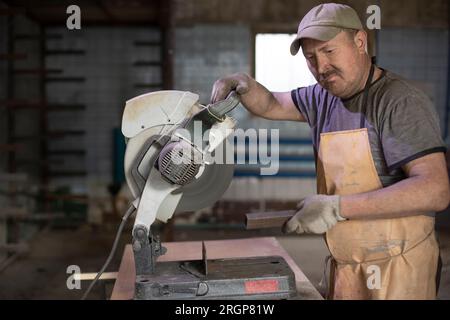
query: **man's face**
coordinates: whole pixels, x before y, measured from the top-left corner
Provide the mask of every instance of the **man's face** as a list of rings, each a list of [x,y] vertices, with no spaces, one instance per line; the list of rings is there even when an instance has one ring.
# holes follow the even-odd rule
[[[309,68],[319,84],[334,95],[343,98],[349,97],[359,91],[364,73],[364,64],[363,55],[366,51],[360,47],[366,44],[358,42],[358,36],[363,36],[359,34],[354,38],[353,35],[345,32],[340,32],[336,37],[326,42],[307,38],[302,39],[302,49]]]

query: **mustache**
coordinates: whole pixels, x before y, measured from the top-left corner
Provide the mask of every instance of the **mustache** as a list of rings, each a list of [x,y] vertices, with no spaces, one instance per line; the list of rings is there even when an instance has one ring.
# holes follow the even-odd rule
[[[334,69],[327,71],[323,73],[319,74],[319,81],[323,81],[329,77],[329,76],[333,75],[337,75],[339,72],[338,70]]]

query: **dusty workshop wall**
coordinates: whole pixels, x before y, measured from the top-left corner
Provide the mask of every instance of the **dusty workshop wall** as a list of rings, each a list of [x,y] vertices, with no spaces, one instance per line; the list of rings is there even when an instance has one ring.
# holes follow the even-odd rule
[[[15,143],[22,145],[16,154],[17,171],[29,174],[30,180],[36,182],[40,181],[43,163],[40,162],[41,156],[40,140],[41,126],[39,118],[40,112],[38,108],[13,109],[14,127],[13,134]],[[42,72],[40,42],[39,40],[26,40],[14,39],[12,52],[26,55],[24,59],[13,60],[12,69],[16,71],[8,81],[11,81],[13,89],[11,98],[16,100],[38,102],[41,100],[41,93],[40,88]],[[39,34],[39,24],[24,16],[21,15],[12,17],[13,35],[18,35],[29,34],[34,35]]]
[[[293,26],[295,30],[300,18],[308,12],[312,7],[328,1],[308,0],[297,1],[287,0],[280,0],[276,1],[270,0],[231,0],[227,1],[213,0],[174,0],[174,18],[177,25],[181,25],[201,23],[210,23],[215,24],[222,23],[267,24],[279,24],[289,26]],[[351,5],[358,13],[363,14],[367,6],[374,3],[376,1],[362,0],[351,0],[349,1],[334,1]]]
[[[262,24],[291,27],[295,30],[300,18],[304,16],[311,8],[322,3],[335,2],[350,5],[356,10],[362,19],[367,15],[366,10],[369,5],[377,5],[381,8],[382,22],[383,26],[398,27],[448,27],[448,0],[442,0],[352,0],[342,1],[336,0],[332,1],[310,0],[295,1],[291,0],[230,0],[226,1],[216,0],[174,0],[174,18],[177,25],[183,25],[203,23],[227,23]]]
[[[184,90],[188,90],[199,94],[201,103],[209,103],[212,85],[216,79],[229,74],[237,72],[250,72],[251,35],[248,26],[216,25],[198,25],[191,27],[184,27],[176,28],[175,32],[174,73],[174,83],[175,89]]]
[[[49,127],[53,130],[85,130],[85,135],[55,140],[49,146],[50,150],[71,149],[81,149],[85,151],[84,155],[65,156],[63,164],[54,166],[53,170],[86,170],[86,177],[60,177],[53,180],[54,185],[70,185],[74,192],[84,193],[91,187],[103,187],[112,182],[113,170],[113,129],[120,127],[123,109],[127,100],[150,90],[135,88],[137,83],[161,82],[160,70],[151,66],[141,67],[134,66],[135,62],[156,60],[160,53],[159,47],[135,47],[135,41],[158,41],[160,36],[158,29],[135,27],[88,27],[72,32],[62,28],[49,28],[49,32],[62,34],[63,38],[47,41],[47,48],[56,50],[61,49],[85,50],[85,55],[68,55],[47,57],[46,63],[49,68],[63,68],[65,76],[86,78],[84,82],[72,84],[57,82],[47,84],[47,93],[50,103],[85,105],[85,110],[52,113],[49,117]]]
[[[40,178],[41,171],[39,137],[40,131],[39,110],[26,108],[20,109],[7,109],[12,101],[35,101],[40,99],[40,73],[35,71],[39,69],[40,59],[39,43],[27,41],[18,41],[16,36],[22,34],[35,34],[39,29],[37,24],[23,16],[2,16],[0,20],[0,54],[5,55],[6,59],[0,60],[0,101],[9,103],[2,103],[0,107],[0,143],[10,143],[21,146],[13,154],[1,149],[0,176],[11,169],[8,164],[9,156],[13,155],[15,171],[18,175],[12,176],[4,175],[4,179],[0,178],[0,207],[5,208],[19,208],[25,210],[34,209],[34,200],[19,193],[24,189],[28,191],[33,190]],[[34,225],[18,225],[0,218],[0,244],[23,240],[22,236],[33,234],[36,229]],[[10,198],[10,192],[20,192],[14,197]],[[19,183],[23,176],[26,183]],[[11,117],[11,122],[8,118],[9,113]],[[8,142],[9,137],[14,139]],[[19,182],[10,183],[15,180]]]

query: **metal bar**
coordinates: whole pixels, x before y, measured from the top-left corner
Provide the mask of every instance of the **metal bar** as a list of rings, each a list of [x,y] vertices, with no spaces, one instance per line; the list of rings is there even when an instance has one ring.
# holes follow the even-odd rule
[[[0,106],[4,106],[8,108],[23,109],[29,108],[42,109],[48,109],[48,111],[66,111],[79,110],[83,110],[87,107],[82,104],[49,104],[44,102],[38,101],[31,101],[19,100],[9,99],[11,100],[0,101]]]
[[[52,171],[54,172],[49,172],[49,176],[58,177],[64,177],[62,176],[69,177],[81,176],[85,176],[88,174],[84,171]]]
[[[161,46],[162,44],[161,42],[157,41],[135,41],[134,44],[136,46]]]
[[[25,75],[34,74],[40,75],[45,74],[59,74],[63,73],[63,70],[61,69],[49,69],[39,68],[37,69],[14,69],[13,72],[15,74]]]
[[[85,82],[86,79],[83,77],[46,77],[44,81],[47,82]]]
[[[47,34],[43,35],[39,34],[18,34],[14,36],[14,40],[38,40],[42,38],[43,37],[45,37],[45,39],[62,39],[62,35],[60,34]]]
[[[48,131],[46,135],[33,135],[15,136],[16,141],[23,140],[32,140],[49,139],[53,139],[62,138],[66,136],[71,136],[84,135],[86,131],[80,130],[60,130],[56,131]]]
[[[135,61],[133,64],[134,67],[139,67],[156,66],[160,67],[162,66],[162,62],[158,61]]]
[[[245,215],[246,217],[245,225],[247,230],[255,229],[270,228],[281,228],[284,224],[287,221],[295,215],[296,211],[294,210],[289,210],[285,211],[264,212],[252,213],[248,213]]]
[[[48,154],[55,155],[85,155],[86,153],[86,151],[81,149],[75,149],[71,150],[48,150]]]
[[[87,52],[84,50],[73,49],[71,50],[45,50],[45,55],[83,55]]]
[[[82,110],[86,109],[86,106],[82,104],[48,104],[48,107],[49,111],[57,112],[58,111],[67,111]]]

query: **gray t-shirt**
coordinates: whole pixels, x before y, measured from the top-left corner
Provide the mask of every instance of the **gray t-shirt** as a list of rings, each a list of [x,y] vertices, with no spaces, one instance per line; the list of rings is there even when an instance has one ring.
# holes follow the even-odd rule
[[[401,167],[408,162],[428,154],[436,152],[446,152],[446,146],[441,137],[438,116],[430,99],[421,91],[415,87],[411,83],[397,75],[384,69],[381,77],[370,85],[365,116],[365,126],[368,130],[369,140],[373,158],[379,177],[384,187],[391,185],[407,177]],[[320,138],[320,133],[357,129],[360,128],[362,106],[364,91],[360,92],[347,99],[341,99],[333,95],[318,84],[312,86],[295,89],[291,93],[293,101],[301,113],[306,119],[312,131],[312,139],[315,150],[319,150]]]

